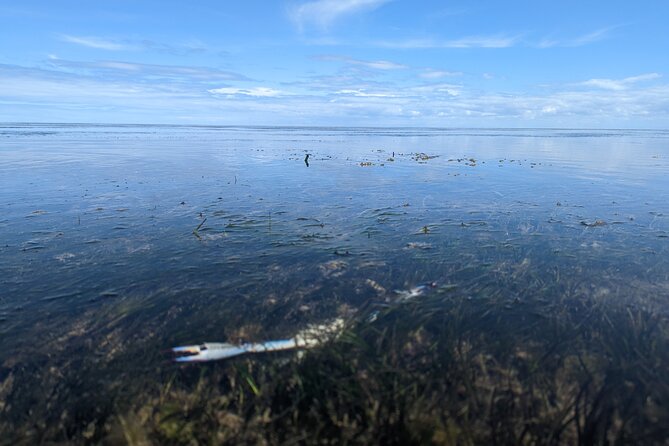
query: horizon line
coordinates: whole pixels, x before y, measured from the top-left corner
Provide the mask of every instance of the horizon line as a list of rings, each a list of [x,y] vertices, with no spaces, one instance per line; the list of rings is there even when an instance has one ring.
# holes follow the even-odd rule
[[[275,128],[328,129],[400,129],[433,130],[456,130],[460,129],[475,130],[595,130],[599,131],[614,130],[657,131],[669,131],[669,127],[657,128],[619,127],[602,127],[598,128],[594,127],[470,127],[456,126],[450,127],[428,126],[355,126],[333,125],[286,125],[258,124],[210,124],[156,123],[126,123],[82,122],[58,122],[0,121],[0,126],[17,125],[89,126],[117,126],[128,127],[132,126],[139,127],[143,126],[162,127],[188,127],[211,128],[246,128],[250,129]]]

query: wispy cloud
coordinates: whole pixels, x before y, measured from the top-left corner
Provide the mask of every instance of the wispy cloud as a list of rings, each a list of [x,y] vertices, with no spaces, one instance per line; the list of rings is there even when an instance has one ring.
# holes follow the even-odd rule
[[[427,69],[418,75],[424,79],[440,79],[446,77],[455,77],[460,76],[464,73],[455,71],[448,71],[429,69]]]
[[[325,55],[321,55],[317,56],[314,56],[314,59],[325,61],[334,61],[343,62],[350,65],[361,66],[370,69],[387,71],[385,70],[396,70],[409,68],[408,66],[390,61],[382,60],[371,61],[355,59],[347,56]]]
[[[87,37],[81,36],[62,35],[61,38],[63,41],[91,48],[112,51],[118,51],[132,49],[126,45],[122,44],[112,40],[106,40],[98,37],[88,36]]]
[[[372,92],[368,92],[361,89],[356,90],[352,89],[346,89],[340,90],[335,92],[335,94],[342,95],[348,95],[356,97],[362,97],[383,98],[387,98],[396,97],[396,95],[388,93]]]
[[[662,76],[657,73],[648,73],[640,75],[617,80],[611,79],[600,79],[602,78],[592,79],[578,83],[575,85],[587,87],[593,87],[607,90],[620,91],[629,89],[635,83],[658,79]]]
[[[579,36],[566,43],[567,46],[581,46],[596,42],[602,40],[607,37],[610,32],[613,28],[603,28],[581,36]]]
[[[309,76],[300,80],[282,83],[282,85],[311,92],[315,94],[319,94],[336,90],[351,90],[374,91],[380,91],[388,88],[390,84],[388,80],[382,81],[377,78],[375,79],[363,75],[367,73],[347,72],[331,75],[315,75]]]
[[[146,64],[112,60],[107,60],[91,62],[86,62],[66,60],[51,56],[48,63],[54,70],[86,76],[95,76],[102,79],[111,80],[131,77],[138,80],[151,81],[168,80],[174,82],[194,82],[203,83],[227,81],[249,81],[250,79],[238,73],[206,67],[170,65]]]
[[[446,48],[506,48],[511,47],[519,43],[521,39],[520,35],[492,35],[488,36],[470,36],[457,39],[449,40],[421,39],[411,39],[395,41],[381,41],[374,44],[377,46],[396,49],[423,49]]]
[[[205,44],[197,40],[192,40],[184,43],[174,44],[144,39],[139,40],[135,39],[114,39],[95,36],[83,36],[61,35],[60,40],[89,48],[99,49],[109,51],[151,51],[171,54],[174,55],[185,55],[204,52],[209,49]]]
[[[520,36],[476,36],[472,37],[467,37],[460,39],[442,42],[442,47],[455,48],[503,48],[512,47],[520,41]]]
[[[246,89],[231,87],[221,87],[223,88],[209,89],[208,92],[216,95],[235,96],[248,96],[261,98],[285,96],[287,93],[267,87],[257,87]]]
[[[602,28],[576,37],[564,39],[559,39],[547,37],[541,40],[536,46],[540,48],[563,47],[579,47],[594,43],[605,39],[609,37],[612,31],[619,26],[612,26],[610,27]]]
[[[301,31],[310,26],[314,26],[322,30],[326,30],[336,21],[344,17],[354,14],[374,10],[391,0],[317,0],[304,3],[290,10],[290,16],[293,21]]]
[[[418,95],[429,98],[432,97],[452,97],[459,96],[462,91],[462,87],[457,85],[444,83],[433,83],[429,84],[413,86],[406,89],[407,93],[413,95]]]
[[[576,47],[588,45],[608,38],[617,26],[612,26],[593,31],[576,37],[561,39],[550,37],[545,37],[537,43],[533,43],[524,38],[522,34],[503,34],[468,36],[455,39],[446,39],[422,38],[378,41],[371,45],[384,48],[401,49],[443,49],[452,48],[456,49],[479,48],[507,48],[516,46],[520,44],[542,48],[559,47]]]
[[[434,20],[439,20],[444,18],[463,15],[468,13],[470,9],[462,8],[444,8],[439,10],[433,11],[430,12],[428,18]]]
[[[179,44],[172,44],[144,39],[136,42],[136,43],[141,49],[146,50],[166,53],[174,55],[186,55],[207,52],[209,49],[206,45],[199,41],[195,40]]]

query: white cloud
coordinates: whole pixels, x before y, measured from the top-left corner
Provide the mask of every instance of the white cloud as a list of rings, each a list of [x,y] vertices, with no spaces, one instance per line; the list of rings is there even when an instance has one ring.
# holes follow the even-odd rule
[[[181,43],[175,44],[154,41],[152,40],[145,39],[140,41],[134,42],[134,45],[138,46],[142,49],[152,51],[160,52],[175,55],[186,55],[206,52],[211,49],[207,45],[196,39]]]
[[[554,39],[544,38],[535,45],[539,48],[549,48],[553,47],[558,46],[560,45],[560,41]]]
[[[201,82],[214,82],[219,83],[223,81],[246,81],[250,80],[241,74],[206,67],[146,64],[109,60],[93,62],[85,62],[64,60],[54,56],[49,56],[49,65],[57,71],[103,77],[108,80],[132,76],[136,79],[151,80],[166,80],[192,83]]]
[[[380,41],[372,45],[386,48],[401,49],[409,49],[472,48],[507,48],[515,46],[522,43],[540,48],[561,47],[577,47],[587,45],[607,38],[610,34],[617,26],[602,28],[583,35],[568,39],[559,39],[551,37],[546,37],[534,44],[526,41],[521,34],[505,34],[483,35],[467,36],[456,39],[443,40],[430,38],[418,39],[408,39],[392,41]]]
[[[420,49],[443,48],[507,48],[516,45],[520,40],[520,36],[493,35],[491,36],[470,36],[452,40],[416,39],[411,39],[399,41],[382,41],[377,43],[377,46],[398,49]]]
[[[264,97],[275,97],[284,96],[287,94],[281,91],[266,87],[258,87],[247,89],[238,88],[232,87],[221,87],[223,88],[210,89],[206,91],[216,95],[237,96]]]
[[[357,90],[349,89],[344,89],[335,92],[335,94],[342,95],[348,95],[356,97],[362,97],[385,98],[389,98],[396,97],[396,95],[385,93],[368,93],[361,89]]]
[[[445,95],[454,97],[460,95],[462,88],[457,85],[442,83],[437,83],[435,84],[429,84],[410,87],[406,90],[409,92],[415,94],[432,96],[436,95],[441,96]]]
[[[308,26],[315,26],[322,29],[326,29],[336,21],[343,17],[357,13],[376,9],[390,0],[318,0],[305,3],[292,9],[290,15],[292,19],[301,31]]]
[[[385,71],[388,70],[396,70],[409,68],[406,65],[384,60],[369,61],[356,59],[344,56],[326,55],[316,56],[314,59],[326,61],[340,61],[352,65],[362,66],[366,68]]]
[[[578,37],[567,42],[566,46],[581,46],[585,45],[602,40],[608,35],[612,28],[603,28],[587,34]]]
[[[446,77],[453,77],[460,76],[464,73],[460,72],[446,71],[438,70],[428,69],[418,75],[424,79],[438,79]]]
[[[95,49],[100,49],[112,51],[118,51],[122,50],[131,49],[129,47],[123,44],[114,41],[102,39],[97,37],[82,37],[66,35],[62,35],[61,38],[64,41]]]
[[[431,84],[408,86],[404,88],[396,88],[392,91],[391,88],[378,88],[372,91],[366,88],[347,88],[338,90],[334,92],[335,94],[359,98],[394,98],[405,103],[415,102],[417,104],[425,104],[433,101],[455,97],[460,95],[462,88],[456,85],[443,83]]]
[[[141,40],[125,39],[112,39],[93,36],[82,36],[60,35],[61,40],[67,42],[90,48],[99,49],[110,51],[147,51],[164,53],[168,53],[174,55],[186,55],[205,52],[212,49],[196,39],[176,44],[154,41],[146,39]]]
[[[594,87],[611,90],[623,90],[626,88],[623,82],[615,80],[607,79],[593,79],[579,83],[583,86]]]
[[[505,48],[513,46],[520,40],[520,36],[475,36],[473,37],[466,37],[461,39],[448,41],[442,43],[442,47],[455,48]]]
[[[391,70],[404,69],[408,67],[405,65],[399,64],[388,61],[381,60],[375,61],[356,61],[351,61],[351,63],[363,66],[369,68],[381,70]]]
[[[662,76],[657,73],[650,73],[616,80],[612,79],[592,79],[576,84],[576,85],[588,87],[592,87],[609,90],[618,91],[626,90],[633,84],[640,82],[658,79]]]
[[[100,68],[106,68],[118,70],[136,72],[141,71],[143,67],[139,64],[123,62],[111,61],[105,61],[97,63]]]
[[[543,38],[536,46],[540,48],[563,47],[578,47],[594,43],[605,39],[609,36],[611,31],[618,26],[612,26],[610,27],[602,28],[586,34],[569,39],[564,39],[562,40],[554,38]]]

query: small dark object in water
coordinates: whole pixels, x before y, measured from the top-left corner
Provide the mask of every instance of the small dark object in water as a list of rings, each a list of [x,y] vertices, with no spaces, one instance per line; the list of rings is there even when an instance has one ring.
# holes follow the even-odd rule
[[[595,222],[589,223],[585,221],[581,221],[581,224],[588,227],[592,227],[605,226],[607,223],[605,221],[601,220],[596,220]]]
[[[304,159],[304,161],[307,167],[309,167],[309,163],[308,160],[310,155],[308,154],[307,153]]]
[[[203,226],[207,219],[206,216],[201,223],[192,231],[195,236],[199,239],[201,239],[200,235],[199,234],[199,229]]]

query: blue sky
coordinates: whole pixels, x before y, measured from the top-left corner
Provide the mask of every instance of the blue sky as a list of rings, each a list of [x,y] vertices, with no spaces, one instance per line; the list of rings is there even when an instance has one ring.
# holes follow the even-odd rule
[[[210,124],[235,125],[360,125],[364,126],[669,128],[669,1],[648,1],[496,0],[441,1],[401,0],[203,0],[192,2],[172,0],[78,0],[0,0],[0,121]]]

